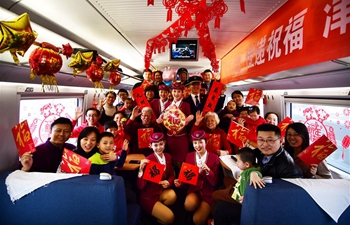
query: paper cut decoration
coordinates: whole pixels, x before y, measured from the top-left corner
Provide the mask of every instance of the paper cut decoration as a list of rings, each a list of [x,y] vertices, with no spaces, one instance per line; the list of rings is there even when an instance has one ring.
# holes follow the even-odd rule
[[[217,152],[215,151],[220,150],[220,142],[221,138],[220,134],[207,134],[207,140],[206,149],[210,152]]]
[[[220,82],[214,81],[208,95],[208,97],[203,108],[203,115],[204,115],[208,112],[214,112],[215,108],[217,104],[217,102],[221,94],[221,89],[222,91],[223,86]]]
[[[187,183],[192,185],[196,185],[198,180],[199,172],[199,167],[198,167],[195,165],[194,165],[187,163],[182,163],[182,164],[178,179],[179,179],[180,182]]]
[[[322,161],[337,149],[337,147],[324,135],[321,136],[321,137],[308,147],[297,155],[297,157],[301,159],[308,167],[312,164],[318,164]]]
[[[239,148],[241,148],[244,146],[248,139],[250,131],[246,128],[239,124],[231,120],[231,123],[228,131],[227,138],[228,140]]]
[[[16,145],[20,158],[24,153],[29,152],[34,153],[36,150],[32,136],[28,125],[27,120],[25,120],[23,121],[12,128],[12,132]]]
[[[153,128],[141,128],[143,129],[138,129],[138,146],[140,149],[143,148],[148,148],[150,144],[150,138],[153,133],[154,133]]]
[[[148,161],[150,162],[146,164],[142,178],[149,181],[159,184],[159,183],[162,179],[164,173],[165,165],[152,161]]]
[[[280,128],[281,132],[281,136],[282,138],[286,136],[285,135],[286,129],[289,124],[294,123],[294,122],[291,118],[287,117],[279,123],[278,126]]]
[[[253,106],[258,104],[263,92],[264,91],[257,89],[251,88],[250,87],[249,92],[246,98],[245,103],[250,105],[254,105]]]
[[[184,113],[178,108],[176,106],[172,106],[168,109],[167,109],[163,116],[163,123],[166,128],[174,135],[175,135],[178,133],[185,127],[186,123],[186,117]]]
[[[91,165],[91,161],[67,149],[64,149],[62,157],[61,170],[67,173],[74,173],[85,174],[89,174]]]

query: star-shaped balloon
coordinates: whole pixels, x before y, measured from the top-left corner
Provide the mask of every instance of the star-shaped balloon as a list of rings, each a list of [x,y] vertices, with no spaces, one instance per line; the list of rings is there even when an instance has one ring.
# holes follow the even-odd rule
[[[16,54],[17,52],[20,56],[24,56],[25,53],[34,42],[37,37],[37,33],[31,29],[29,14],[24,13],[12,21],[0,21],[0,54],[6,51],[10,51],[11,54],[15,63],[19,64],[20,62]]]

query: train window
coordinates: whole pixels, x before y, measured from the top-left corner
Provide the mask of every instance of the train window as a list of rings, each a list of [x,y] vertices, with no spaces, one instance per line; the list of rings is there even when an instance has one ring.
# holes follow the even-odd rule
[[[350,140],[349,132],[350,128],[350,116],[349,99],[322,99],[300,98],[301,99],[293,98],[285,98],[286,112],[286,116],[290,117],[295,121],[304,123],[307,127],[309,132],[311,144],[324,134],[337,146],[337,150],[330,155],[327,159],[328,164],[347,173],[350,173],[350,150],[349,146]]]
[[[70,119],[74,119],[73,118],[77,107],[82,107],[83,105],[84,94],[66,94],[60,95],[58,92],[53,95],[49,92],[46,96],[40,95],[36,96],[30,95],[21,95],[20,104],[20,108],[19,121],[27,120],[35,145],[36,146],[46,141],[49,136],[50,126],[53,121],[59,117],[66,117]],[[76,139],[69,139],[68,143],[69,142],[75,144]]]

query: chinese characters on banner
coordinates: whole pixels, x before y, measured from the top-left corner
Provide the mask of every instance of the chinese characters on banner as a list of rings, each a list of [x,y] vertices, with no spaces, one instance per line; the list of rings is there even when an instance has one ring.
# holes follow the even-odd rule
[[[26,119],[24,121],[18,124],[12,128],[12,132],[16,145],[20,158],[24,153],[28,152],[30,152],[32,153],[36,151],[30,130]]]
[[[142,178],[149,181],[159,184],[159,183],[162,179],[164,173],[165,165],[152,161],[148,161],[150,162],[146,164]]]
[[[148,107],[151,108],[151,106],[146,97],[144,93],[144,89],[140,86],[133,90],[133,96],[136,102],[140,109],[141,111],[144,107]],[[155,121],[157,119],[153,111],[152,116],[152,121]]]
[[[324,135],[319,138],[319,139],[309,146],[304,150],[297,155],[297,157],[301,159],[308,167],[312,164],[318,164],[322,161],[337,149],[337,147]]]
[[[289,124],[294,123],[294,122],[291,118],[287,117],[281,121],[277,126],[280,128],[281,132],[281,138],[285,137],[285,135],[286,129]]]
[[[138,146],[140,149],[143,148],[148,148],[150,144],[150,138],[153,133],[154,133],[153,128],[141,128],[143,129],[138,129]]]
[[[176,135],[178,133],[185,127],[186,123],[186,117],[184,113],[179,109],[175,106],[172,106],[168,109],[167,109],[163,116],[163,125],[174,135]]]
[[[179,179],[180,182],[187,183],[192,185],[196,185],[197,183],[199,172],[199,167],[198,167],[195,165],[194,165],[187,163],[182,163],[182,164],[178,179]]]
[[[219,150],[220,150],[220,141],[221,139],[220,134],[207,134],[207,140],[206,149],[210,152],[215,152]]]
[[[207,99],[203,108],[203,116],[208,112],[214,112],[217,102],[221,94],[222,89],[223,87],[221,83],[216,81],[214,81],[208,95]]]
[[[64,151],[62,157],[61,169],[63,172],[70,173],[89,174],[91,165],[91,161],[67,149],[64,149]]]
[[[249,134],[250,130],[237,123],[233,121],[232,120],[228,131],[227,138],[228,140],[239,148],[241,148],[244,146],[248,139]]]
[[[249,92],[246,98],[245,103],[250,105],[254,105],[253,106],[258,104],[260,99],[262,95],[262,90],[251,88],[250,87]]]

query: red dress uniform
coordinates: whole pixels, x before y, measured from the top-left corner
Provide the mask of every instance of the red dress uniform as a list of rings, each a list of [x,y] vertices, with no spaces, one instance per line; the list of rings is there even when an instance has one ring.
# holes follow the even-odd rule
[[[214,191],[218,182],[219,164],[219,158],[216,154],[209,152],[207,152],[207,158],[205,162],[210,169],[210,171],[208,175],[207,176],[205,171],[201,171],[199,175],[198,180],[196,185],[190,185],[187,192],[188,193],[194,192],[195,193],[204,201],[211,205],[212,192]],[[196,156],[197,152],[191,152],[189,153],[188,153],[186,158],[186,162],[193,165],[197,165],[196,158]]]
[[[147,213],[151,214],[153,208],[157,201],[158,201],[161,194],[164,189],[160,184],[158,184],[145,180],[141,178],[137,178],[137,185],[140,190],[140,196],[139,203],[142,209],[146,211]],[[166,153],[163,153],[165,157],[166,165],[162,180],[166,180],[170,183],[170,187],[173,185],[175,177],[174,176],[174,172],[172,164],[172,160],[170,155]],[[160,163],[156,155],[155,154],[157,153],[153,153],[146,158],[150,160],[150,161],[154,161]]]
[[[207,138],[208,138],[208,134],[216,134],[220,135],[219,143],[219,150],[227,150],[231,155],[232,151],[230,144],[227,139],[227,134],[222,129],[218,127],[216,128],[212,131],[205,126],[199,126],[193,125],[192,129],[191,130],[191,134],[198,130],[203,130],[207,134]],[[208,152],[213,152],[211,153],[217,154],[216,149],[211,146],[207,145],[206,148]],[[207,142],[208,144],[208,139]]]
[[[169,152],[172,157],[173,160],[177,161],[184,162],[189,149],[189,139],[187,130],[187,126],[185,126],[183,130],[178,133],[177,135],[173,135],[168,129],[167,132],[167,144]],[[185,115],[187,117],[191,114],[191,110],[189,105],[187,102],[181,101],[179,108]],[[169,105],[170,107],[171,102],[168,102],[165,106],[166,109]]]
[[[152,109],[156,117],[156,118],[160,118],[159,117],[162,113],[160,99],[153,99],[150,103]],[[167,100],[165,104],[169,103],[168,102]],[[166,108],[166,107],[167,106],[163,107]]]

